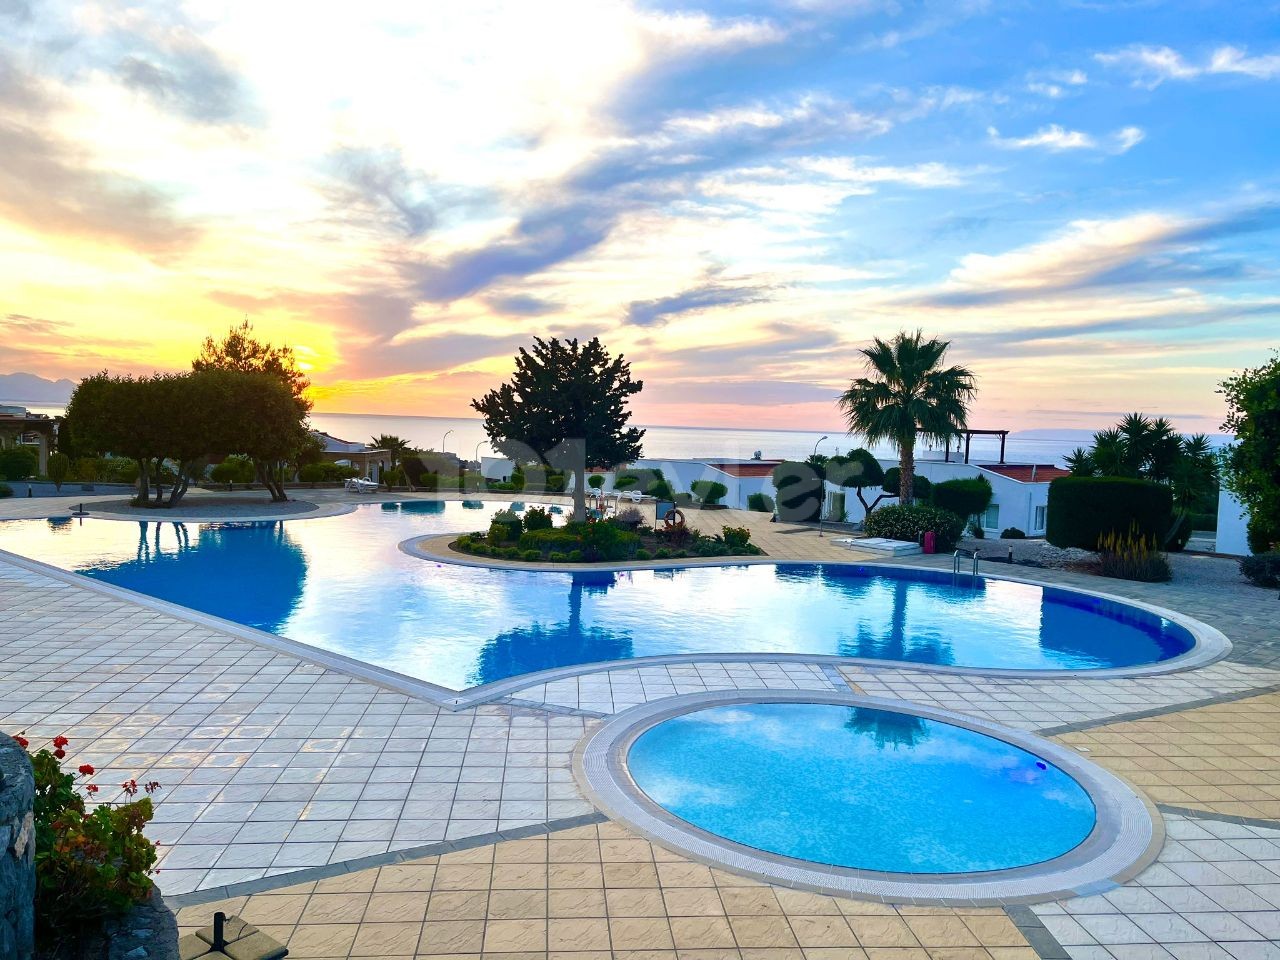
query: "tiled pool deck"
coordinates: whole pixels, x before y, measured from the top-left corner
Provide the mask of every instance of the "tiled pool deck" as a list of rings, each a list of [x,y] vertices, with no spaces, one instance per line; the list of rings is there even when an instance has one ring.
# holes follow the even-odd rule
[[[1280,960],[1280,604],[1272,590],[1233,590],[1193,576],[1165,586],[1106,581],[1102,589],[1182,611],[1221,629],[1236,645],[1229,659],[1199,670],[1138,679],[996,679],[908,669],[760,662],[627,667],[527,688],[506,700],[454,712],[147,607],[0,561],[0,729],[41,739],[69,735],[73,760],[96,764],[100,784],[145,777],[163,782],[151,835],[163,842],[160,888],[178,906],[183,930],[206,924],[220,899],[303,957],[599,957],[812,960],[1108,959]],[[869,903],[786,890],[692,863],[603,819],[577,791],[570,769],[572,752],[596,717],[677,694],[738,688],[841,690],[905,699],[1053,736],[1141,787],[1163,812],[1168,836],[1157,861],[1132,882],[1095,896],[1027,907],[962,909]],[[727,510],[690,516],[707,529],[746,522],[772,557],[798,560],[865,559],[806,530]],[[43,516],[49,501],[0,501],[0,516]],[[1047,582],[1099,588],[1082,574],[1014,569]]]

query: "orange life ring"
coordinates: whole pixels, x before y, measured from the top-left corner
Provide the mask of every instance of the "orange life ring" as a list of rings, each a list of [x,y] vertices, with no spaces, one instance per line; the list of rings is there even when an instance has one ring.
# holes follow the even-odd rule
[[[686,521],[684,514],[677,508],[673,508],[664,517],[664,524],[668,529],[676,527],[678,525],[684,525]]]

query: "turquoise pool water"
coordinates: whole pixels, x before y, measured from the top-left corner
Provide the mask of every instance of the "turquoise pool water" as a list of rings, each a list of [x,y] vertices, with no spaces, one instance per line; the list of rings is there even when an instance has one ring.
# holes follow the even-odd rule
[[[364,504],[345,516],[272,522],[185,523],[103,520],[15,520],[0,522],[0,548],[456,690],[549,668],[667,654],[753,652],[822,654],[977,667],[1083,670],[1151,663],[1179,655],[1194,646],[1192,637],[1182,626],[1125,604],[1024,584],[855,565],[786,563],[583,574],[495,570],[436,563],[405,555],[396,545],[414,536],[487,529],[490,516],[505,504],[419,501],[405,504]]]
[[[1077,847],[1093,829],[1096,811],[1086,792],[1069,775],[1041,758],[1001,740],[935,720],[878,709],[807,703],[751,703],[707,708],[662,721],[639,736],[628,751],[627,768],[638,787],[662,808],[704,831],[762,851],[827,865],[893,873],[962,873],[1022,867],[1054,859]]]

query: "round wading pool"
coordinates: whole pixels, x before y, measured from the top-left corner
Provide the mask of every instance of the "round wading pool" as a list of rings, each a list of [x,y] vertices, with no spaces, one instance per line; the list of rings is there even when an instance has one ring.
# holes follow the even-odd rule
[[[877,708],[815,703],[748,703],[710,707],[667,719],[646,730],[632,743],[625,763],[635,783],[650,800],[677,817],[709,833],[769,853],[834,866],[884,872],[949,874],[1008,869],[1040,863],[1066,854],[1087,838],[1095,823],[1094,805],[1079,784],[1055,765],[1011,743],[943,722]]]
[[[586,743],[575,759],[575,775],[593,802],[630,828],[696,859],[781,884],[882,899],[980,903],[1052,899],[1126,880],[1153,859],[1162,837],[1146,803],[1119,779],[1060,745],[968,717],[898,701],[835,693],[736,691],[682,696],[636,707],[611,717]]]

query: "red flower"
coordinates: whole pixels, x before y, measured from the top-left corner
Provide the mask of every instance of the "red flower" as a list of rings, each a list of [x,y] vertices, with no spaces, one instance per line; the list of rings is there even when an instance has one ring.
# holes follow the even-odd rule
[[[69,741],[65,736],[59,735],[54,738],[53,743],[54,747],[60,749],[68,745]]]
[[[146,784],[144,789],[149,794],[161,789],[161,784],[156,781],[151,781]]]
[[[25,749],[29,746],[29,741],[25,738],[19,735],[15,735],[13,738],[21,747]]]
[[[65,759],[67,753],[60,747],[59,747],[53,751],[53,755],[59,760]]]
[[[132,796],[136,794],[138,787],[135,779],[131,779],[122,783],[121,786],[124,791],[127,795]]]
[[[89,764],[82,764],[78,769],[79,773],[85,775],[91,775],[95,772],[95,768]]]
[[[85,789],[90,795],[95,794],[99,791],[99,787],[95,784],[90,783],[85,785]]]

